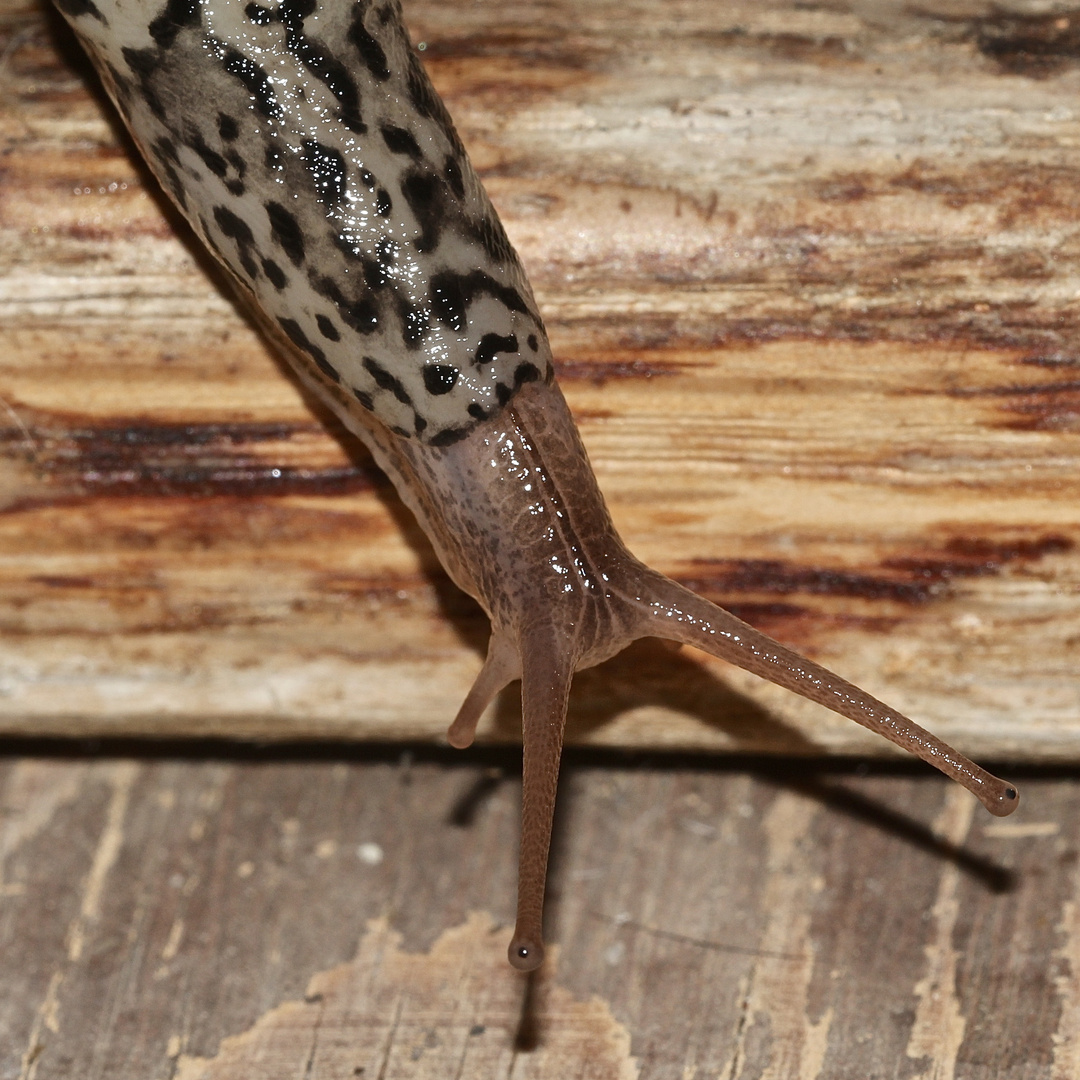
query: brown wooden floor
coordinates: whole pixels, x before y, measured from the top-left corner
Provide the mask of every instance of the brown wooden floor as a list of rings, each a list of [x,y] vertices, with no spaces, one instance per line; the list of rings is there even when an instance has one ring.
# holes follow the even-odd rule
[[[378,975],[364,976],[336,1039],[346,1048],[376,1041],[382,1049],[350,1069],[358,1077],[634,1076],[650,1080],[904,1078],[1064,1080],[1080,1075],[1080,787],[1069,775],[1028,774],[1020,814],[1004,823],[990,818],[964,793],[922,770],[889,771],[725,761],[578,756],[565,768],[548,916],[548,939],[560,946],[547,982],[564,996],[561,1015],[529,1001],[526,980],[499,961],[484,978],[519,1012],[504,1032],[476,1002],[458,1003],[450,1019],[433,1006],[407,1029],[380,1012]],[[285,1052],[239,1070],[228,1064],[221,1042],[262,1022],[297,1031],[304,1005],[265,1016],[286,1001],[302,1002],[309,979],[372,949],[374,918],[402,935],[401,950],[424,953],[478,912],[504,924],[512,916],[519,789],[514,756],[343,747],[246,749],[223,745],[79,747],[12,743],[0,761],[0,1077],[41,1080],[347,1075],[308,1057],[306,1070],[286,1067]],[[628,1034],[632,1061],[602,1061],[599,1052],[566,1050],[555,1064],[535,1069],[570,1027],[584,1031],[604,1016],[608,1049]],[[509,1067],[447,1065],[440,1057],[456,1024],[474,1047],[504,1040]],[[397,1019],[417,976],[394,996]]]

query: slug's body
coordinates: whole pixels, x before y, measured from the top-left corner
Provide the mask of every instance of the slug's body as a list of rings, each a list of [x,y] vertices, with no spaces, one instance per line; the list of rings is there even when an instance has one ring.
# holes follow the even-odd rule
[[[540,964],[543,892],[567,698],[574,670],[606,660],[637,637],[655,636],[692,644],[815,700],[908,748],[972,790],[994,814],[1009,813],[1017,804],[1016,792],[873,698],[639,563],[616,536],[566,405],[556,385],[546,336],[524,273],[411,46],[395,0],[290,0],[278,4],[220,0],[56,0],[86,47],[158,178],[224,265],[301,378],[368,444],[426,530],[453,580],[482,603],[493,622],[487,661],[449,732],[453,745],[468,746],[483,708],[513,679],[523,680],[524,796],[517,927],[509,959],[524,970]]]

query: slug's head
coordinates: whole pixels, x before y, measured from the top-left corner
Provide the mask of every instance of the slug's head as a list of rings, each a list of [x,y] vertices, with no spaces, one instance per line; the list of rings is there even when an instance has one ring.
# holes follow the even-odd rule
[[[972,791],[993,815],[1005,816],[1020,803],[1016,789],[988,773],[897,712],[827,670],[797,654],[632,558],[615,533],[570,415],[556,385],[537,384],[523,388],[497,419],[477,429],[471,438],[411,467],[426,474],[418,488],[439,493],[439,506],[415,506],[459,584],[478,597],[492,617],[493,629],[486,661],[447,735],[452,746],[470,746],[482,711],[509,682],[521,678],[523,726],[523,809],[517,923],[509,953],[510,964],[522,971],[534,970],[543,960],[542,917],[548,855],[568,695],[574,670],[601,662],[640,637],[665,638],[699,648],[836,711],[919,756]]]

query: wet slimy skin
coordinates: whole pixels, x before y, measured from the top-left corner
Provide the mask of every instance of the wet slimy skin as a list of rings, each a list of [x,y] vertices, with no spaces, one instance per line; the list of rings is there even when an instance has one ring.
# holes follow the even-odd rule
[[[448,733],[454,747],[469,746],[483,710],[508,683],[521,679],[524,753],[523,813],[516,929],[508,959],[519,970],[534,970],[543,960],[542,919],[547,864],[568,694],[574,671],[604,661],[638,638],[652,636],[690,644],[811,699],[901,745],[970,789],[993,814],[1006,815],[1018,806],[1018,792],[876,699],[638,562],[618,539],[558,385],[544,328],[524,272],[408,39],[397,0],[55,0],[92,57],[106,87],[164,188],[228,271],[248,305],[303,381],[366,443],[425,529],[453,580],[483,605],[493,625],[486,661]]]

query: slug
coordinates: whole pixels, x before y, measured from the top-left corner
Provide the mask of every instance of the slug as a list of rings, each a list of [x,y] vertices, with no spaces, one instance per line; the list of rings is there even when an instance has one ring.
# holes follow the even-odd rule
[[[453,581],[482,604],[493,625],[486,660],[448,732],[452,746],[469,746],[482,711],[509,682],[521,679],[524,757],[517,919],[508,959],[519,970],[534,970],[543,959],[542,915],[550,837],[569,688],[575,670],[602,662],[639,637],[652,636],[689,644],[820,703],[907,749],[970,789],[994,815],[1008,815],[1018,804],[1018,792],[876,699],[638,562],[618,538],[558,385],[544,326],[521,265],[412,46],[394,0],[55,0],[91,57],[107,89],[159,181],[221,263],[298,376],[367,444],[425,530]]]

